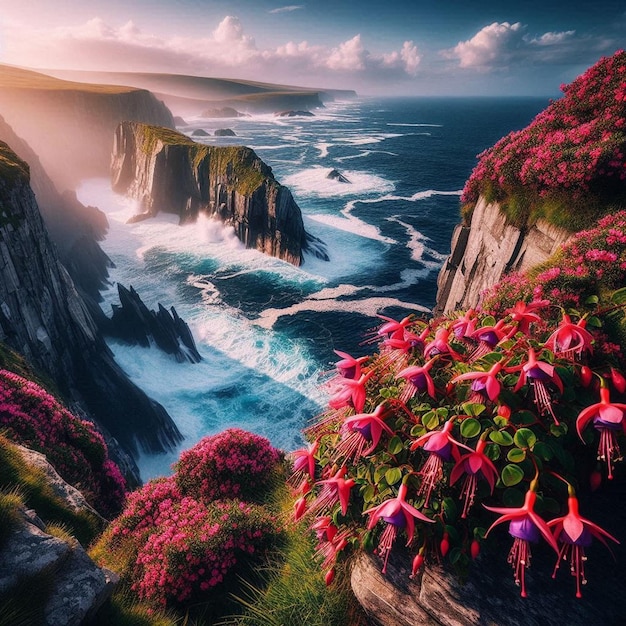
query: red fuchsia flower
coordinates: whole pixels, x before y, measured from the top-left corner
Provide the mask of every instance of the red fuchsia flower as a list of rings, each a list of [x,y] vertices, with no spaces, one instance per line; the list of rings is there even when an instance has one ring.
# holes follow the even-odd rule
[[[621,453],[617,439],[617,432],[621,430],[626,433],[626,424],[624,417],[626,410],[626,404],[610,402],[610,392],[608,387],[602,386],[600,390],[600,402],[589,406],[578,415],[576,425],[579,436],[582,440],[582,432],[591,421],[595,429],[599,431],[600,437],[598,449],[598,459],[606,462],[609,480],[613,478],[613,463],[622,459]],[[604,380],[602,385],[606,385]]]
[[[342,514],[346,514],[350,497],[350,492],[356,481],[352,478],[344,479],[348,469],[343,465],[331,478],[325,479],[315,483],[322,486],[320,491],[316,498],[312,503],[309,509],[310,513],[315,515],[321,512],[331,510],[337,502],[339,503]]]
[[[618,370],[612,367],[610,370],[610,377],[613,384],[616,390],[620,393],[624,393],[626,390],[626,379],[622,373]]]
[[[353,357],[347,353],[337,350],[333,350],[337,355],[341,357],[340,361],[336,362],[335,366],[340,376],[349,379],[359,379],[361,375],[361,365],[368,360],[369,356],[364,356],[356,358]]]
[[[400,332],[401,337],[406,328],[412,323],[412,316],[407,316],[399,322],[391,318],[379,314],[376,316],[386,321],[377,331],[378,336],[382,337],[386,335],[389,337]]]
[[[486,538],[494,527],[504,522],[509,522],[509,534],[514,537],[514,542],[508,556],[508,562],[512,565],[516,584],[521,585],[521,596],[526,598],[525,571],[530,565],[531,554],[530,547],[531,542],[535,543],[542,536],[558,555],[559,550],[556,542],[547,524],[534,510],[536,499],[536,481],[533,481],[526,494],[523,506],[518,508],[509,508],[491,507],[484,505],[486,509],[501,515],[490,527],[485,535]]]
[[[382,367],[396,371],[406,366],[408,362],[410,355],[416,350],[422,351],[425,345],[425,341],[430,331],[427,325],[419,335],[402,328],[394,332],[380,343],[381,355],[378,365]]]
[[[381,536],[378,544],[377,553],[384,561],[382,573],[385,574],[390,551],[400,529],[404,529],[407,536],[407,547],[412,542],[415,526],[414,518],[423,522],[433,523],[435,521],[427,517],[414,507],[406,502],[407,486],[403,482],[400,486],[397,498],[390,499],[375,507],[369,509],[363,512],[370,516],[367,527],[368,530],[372,530],[379,520],[383,520],[387,525]]]
[[[506,337],[508,329],[504,320],[499,320],[494,326],[485,326],[477,329],[472,333],[471,338],[479,342],[468,358],[469,362],[477,360],[494,349],[502,339]]]
[[[306,448],[302,448],[294,451],[289,455],[293,462],[293,469],[292,474],[289,479],[290,484],[298,485],[304,480],[309,480],[313,481],[315,478],[315,470],[316,464],[315,455],[319,447],[319,441],[315,440],[312,444],[309,444]]]
[[[463,360],[460,354],[457,353],[449,344],[450,336],[454,332],[449,328],[438,328],[435,334],[435,338],[424,347],[424,356],[427,360],[437,355],[448,356],[452,357],[455,360]]]
[[[585,351],[592,352],[594,347],[592,347],[593,337],[586,329],[586,320],[582,319],[575,324],[571,322],[570,316],[564,313],[562,321],[557,329],[553,332],[543,346],[554,352],[558,356],[572,360],[580,358]]]
[[[346,378],[339,382],[336,390],[329,401],[329,406],[334,409],[339,409],[348,406],[354,408],[357,413],[361,413],[364,409],[366,398],[366,384],[373,374],[373,369],[370,372],[364,373],[356,380]]]
[[[335,449],[336,459],[354,460],[372,453],[378,446],[383,430],[393,437],[393,431],[383,421],[385,410],[384,404],[379,404],[372,414],[359,414],[346,418],[341,427],[341,439]]]
[[[462,374],[455,377],[449,382],[456,383],[468,380],[472,380],[471,388],[475,395],[479,396],[479,400],[481,401],[488,397],[493,403],[497,400],[501,390],[501,384],[496,375],[502,370],[503,364],[499,361],[493,365],[488,372],[478,371]]]
[[[470,508],[473,505],[477,484],[478,477],[480,473],[490,486],[490,493],[493,493],[494,487],[499,475],[498,471],[490,459],[483,453],[488,442],[484,439],[479,439],[476,445],[476,449],[469,452],[461,456],[453,468],[450,475],[450,485],[452,485],[464,474],[466,475],[461,492],[460,496],[464,501],[463,511],[461,517],[466,518]]]
[[[534,349],[530,348],[528,352],[528,358],[527,362],[519,366],[506,369],[511,372],[521,370],[520,376],[513,391],[517,392],[522,386],[528,382],[533,389],[534,393],[534,402],[541,415],[548,414],[553,418],[555,424],[559,424],[553,410],[550,395],[547,384],[554,384],[562,395],[563,391],[563,385],[561,380],[555,370],[554,366],[546,362],[537,360]]]
[[[619,544],[617,539],[594,523],[584,518],[579,515],[578,499],[571,492],[568,501],[568,512],[565,516],[549,521],[548,526],[553,528],[554,539],[559,543],[560,548],[552,577],[554,579],[561,560],[569,560],[571,575],[576,578],[576,598],[582,598],[581,585],[585,585],[587,581],[585,577],[584,564],[587,558],[584,550],[591,545],[593,537],[597,537],[608,549],[607,538]]]
[[[419,392],[427,392],[434,400],[436,395],[434,381],[429,373],[438,357],[434,357],[428,361],[422,366],[410,366],[401,370],[397,375],[398,378],[405,378],[407,382],[400,396],[400,400],[405,403]]]
[[[327,586],[332,581],[335,563],[338,555],[348,544],[348,539],[350,536],[350,529],[345,529],[341,531],[332,523],[330,516],[323,516],[318,518],[311,526],[315,533],[318,540],[316,548],[316,555],[322,560],[321,569],[326,570]],[[327,581],[330,577],[330,582]]]
[[[508,311],[510,314],[511,318],[516,324],[516,332],[520,332],[528,336],[529,334],[531,324],[540,322],[541,318],[535,311],[550,304],[548,300],[535,300],[530,303],[526,303],[522,301],[518,301],[513,308]]]
[[[454,424],[454,418],[445,423],[443,429],[439,431],[432,431],[416,439],[409,448],[413,451],[420,447],[430,454],[418,474],[422,479],[417,494],[426,496],[424,506],[428,507],[431,495],[436,485],[440,483],[443,477],[443,463],[453,459],[458,462],[460,458],[459,446],[471,450],[471,449],[455,440],[450,433]]]

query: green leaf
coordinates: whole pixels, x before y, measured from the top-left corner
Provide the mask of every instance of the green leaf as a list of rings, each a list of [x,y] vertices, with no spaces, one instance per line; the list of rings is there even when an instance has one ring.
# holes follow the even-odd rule
[[[533,412],[525,410],[517,411],[512,415],[512,421],[517,424],[527,425],[536,423],[537,419],[536,415]]]
[[[503,484],[508,487],[511,487],[521,482],[524,476],[523,470],[516,465],[508,464],[503,469],[501,473],[501,479]]]
[[[419,424],[415,424],[411,429],[410,433],[412,437],[419,437],[423,435],[427,432],[423,425]]]
[[[594,305],[599,303],[599,299],[597,295],[591,295],[585,299],[585,304],[588,305]]]
[[[618,304],[618,305],[626,303],[626,286],[613,292],[611,296],[611,300],[614,304]]]
[[[375,491],[374,486],[372,485],[365,485],[362,489],[362,495],[363,499],[365,502],[369,502],[373,499]]]
[[[525,460],[526,456],[526,452],[518,448],[511,448],[507,455],[507,459],[513,463],[520,463]]]
[[[456,564],[459,560],[461,558],[462,554],[461,550],[457,547],[455,547],[450,550],[448,557],[449,560],[452,565]]]
[[[550,461],[553,457],[553,452],[551,448],[545,443],[539,440],[533,447],[533,453],[545,461]]]
[[[390,454],[395,455],[402,451],[404,447],[401,438],[396,435],[391,438],[388,444],[388,450]]]
[[[495,443],[505,446],[509,446],[513,444],[514,440],[512,436],[506,431],[493,431],[489,433],[489,438]]]
[[[472,418],[468,418],[461,423],[460,430],[462,436],[469,439],[478,435],[481,431],[481,426],[477,419]]]
[[[394,485],[399,482],[402,478],[402,471],[399,467],[389,468],[385,474],[385,480],[388,485]]]
[[[375,483],[378,483],[383,477],[389,468],[390,467],[385,465],[381,465],[377,467],[376,468],[374,474],[374,479]]]
[[[493,316],[489,315],[490,316],[485,316],[482,321],[481,324],[480,328],[487,327],[495,326],[496,324],[496,320]]]
[[[505,417],[501,415],[496,415],[493,419],[495,425],[501,428],[506,427],[508,424],[508,419]]]
[[[559,437],[567,434],[568,430],[567,424],[562,422],[558,425],[554,423],[550,425],[550,433],[555,437]]]
[[[516,446],[522,449],[532,449],[535,444],[537,440],[536,436],[533,431],[527,428],[521,428],[514,434],[514,441]]]
[[[587,319],[587,326],[593,328],[602,328],[603,325],[601,320],[596,316],[592,316],[588,318]]]
[[[475,417],[480,415],[486,409],[485,405],[477,403],[473,403],[467,402],[462,405],[463,410],[467,415]]]
[[[430,431],[435,430],[439,426],[440,422],[438,414],[434,411],[430,411],[422,417],[422,424]]]
[[[489,443],[485,448],[485,454],[491,461],[495,461],[499,459],[501,455],[501,451],[500,446],[494,443]]]
[[[445,517],[448,522],[456,520],[458,513],[457,505],[454,499],[450,497],[445,497],[442,504]]]

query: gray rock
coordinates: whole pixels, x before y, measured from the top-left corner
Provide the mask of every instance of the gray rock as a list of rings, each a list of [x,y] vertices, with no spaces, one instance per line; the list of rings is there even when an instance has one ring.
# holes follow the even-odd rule
[[[327,174],[326,178],[331,180],[335,180],[341,183],[351,184],[351,181],[347,178],[339,171],[337,169],[333,169]]]
[[[237,135],[236,134],[232,129],[228,128],[224,128],[220,129],[216,129],[214,133],[215,136],[229,136],[233,137]]]
[[[199,128],[200,129],[194,129],[191,135],[194,136],[206,137],[209,136],[209,133],[203,129]]]

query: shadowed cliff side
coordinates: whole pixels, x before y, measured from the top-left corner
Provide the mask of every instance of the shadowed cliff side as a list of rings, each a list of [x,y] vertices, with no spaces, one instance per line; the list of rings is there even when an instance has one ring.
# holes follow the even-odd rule
[[[226,147],[208,146],[196,143],[184,135],[167,129],[131,122],[124,122],[116,129],[112,162],[112,186],[115,191],[126,194],[139,200],[143,212],[135,220],[150,218],[160,211],[178,214],[182,223],[195,220],[199,212],[203,211],[234,227],[236,235],[245,245],[299,266],[303,261],[303,252],[307,251],[328,261],[324,244],[305,231],[301,212],[288,189],[277,182],[270,168],[251,149],[242,146]]]
[[[156,452],[168,449],[181,440],[180,433],[162,406],[151,400],[130,381],[115,362],[86,307],[67,272],[59,261],[56,250],[50,241],[29,183],[30,179],[29,168],[5,143],[0,143],[0,339],[50,375],[66,398],[70,399],[77,410],[85,410],[128,451],[136,454],[138,446],[147,451]]]

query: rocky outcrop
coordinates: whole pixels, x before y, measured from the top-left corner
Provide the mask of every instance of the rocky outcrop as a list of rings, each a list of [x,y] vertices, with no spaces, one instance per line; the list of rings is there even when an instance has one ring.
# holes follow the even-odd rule
[[[208,132],[203,129],[196,129],[190,134],[195,137],[197,136],[204,137],[210,136]]]
[[[137,446],[147,451],[157,452],[169,449],[181,440],[180,433],[161,405],[152,401],[130,381],[116,363],[70,277],[60,262],[55,248],[50,241],[29,183],[29,167],[6,144],[0,143],[0,302],[0,340],[27,358],[29,362],[47,373],[55,382],[59,391],[77,413],[87,413],[128,451],[137,452]]]
[[[0,65],[0,113],[16,132],[35,150],[47,172],[59,189],[73,188],[83,178],[108,175],[113,133],[121,120],[134,120],[175,128],[170,110],[149,91],[141,89],[64,81],[36,72]]]
[[[469,224],[464,223],[456,226],[452,237],[451,254],[439,274],[436,312],[443,312],[474,307],[479,303],[483,291],[497,283],[505,273],[523,271],[546,260],[568,239],[571,233],[540,219],[531,227],[520,229],[508,223],[504,214],[497,203],[488,203],[482,196],[475,207]]]
[[[351,181],[346,177],[337,169],[333,169],[327,174],[326,178],[331,180],[335,180],[341,183],[351,184]]]
[[[216,129],[214,132],[214,136],[228,136],[232,137],[236,136],[236,134],[232,129],[228,128],[219,128],[221,129]]]
[[[59,538],[48,533],[45,525],[34,510],[22,509],[19,514],[19,523],[7,536],[0,549],[0,606],[13,608],[15,623],[30,623],[45,626],[74,626],[88,622],[110,596],[119,580],[117,574],[94,563],[77,540]],[[44,455],[16,445],[26,464],[34,465],[43,472],[55,495],[74,511],[86,511],[91,515],[99,517],[97,513],[89,506],[81,493],[62,479],[47,461]],[[29,598],[35,588],[38,592]],[[2,616],[7,619],[7,612]]]
[[[242,113],[231,107],[223,107],[219,108],[209,108],[202,112],[201,116],[209,118],[231,118],[246,117],[246,114]]]
[[[114,190],[138,199],[145,217],[151,217],[161,211],[178,214],[181,224],[195,220],[200,210],[234,227],[236,235],[247,246],[297,265],[303,262],[303,252],[308,250],[320,257],[328,259],[322,243],[305,231],[301,212],[288,189],[277,182],[270,168],[250,149],[242,146],[224,147],[208,146],[196,143],[183,134],[152,126],[124,121],[116,130],[112,163],[112,186]]]
[[[275,115],[277,117],[313,117],[314,115],[313,113],[307,110],[288,110],[284,111],[276,112]]]
[[[168,311],[159,302],[157,311],[149,310],[131,285],[129,290],[121,284],[117,283],[120,305],[113,305],[113,313],[107,333],[133,345],[148,347],[153,344],[168,354],[172,354],[179,363],[187,361],[195,363],[203,359],[198,352],[191,332],[186,322],[179,317],[174,306]]]

